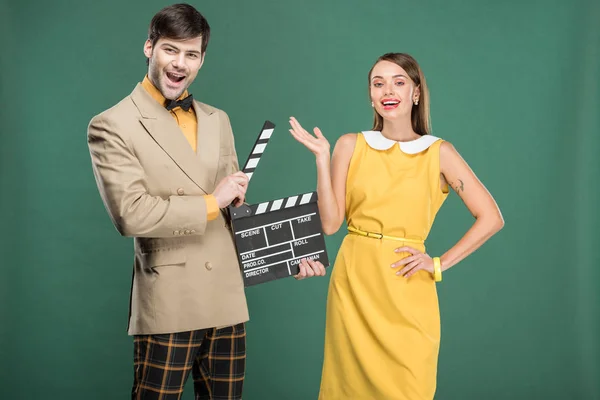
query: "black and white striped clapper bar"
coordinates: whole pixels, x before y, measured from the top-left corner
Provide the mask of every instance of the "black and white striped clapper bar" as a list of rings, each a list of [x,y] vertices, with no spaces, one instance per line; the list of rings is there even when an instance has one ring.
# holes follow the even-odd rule
[[[251,205],[245,203],[239,207],[230,206],[229,211],[239,260],[246,287],[294,275],[300,271],[298,265],[302,258],[313,259],[328,267],[329,263],[317,205],[317,192],[309,192],[288,197]],[[251,179],[275,127],[272,122],[266,121],[242,171]]]

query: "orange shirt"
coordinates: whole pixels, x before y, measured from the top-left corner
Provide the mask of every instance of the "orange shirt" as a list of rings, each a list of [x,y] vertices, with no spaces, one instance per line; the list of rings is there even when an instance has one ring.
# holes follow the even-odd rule
[[[195,152],[197,151],[197,121],[195,112],[193,107],[186,111],[179,107],[177,107],[169,111],[176,121],[182,132]],[[146,75],[141,84],[146,90],[161,106],[165,106],[167,101],[160,91],[156,88]],[[208,220],[213,220],[219,215],[219,208],[215,197],[211,194],[204,196],[207,207],[207,216]],[[188,91],[186,90],[179,98],[178,100],[182,99],[188,96]]]

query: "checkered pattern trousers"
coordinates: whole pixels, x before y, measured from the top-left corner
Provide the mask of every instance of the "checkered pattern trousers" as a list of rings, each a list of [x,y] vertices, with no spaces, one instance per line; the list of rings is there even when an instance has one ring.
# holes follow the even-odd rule
[[[214,328],[181,333],[150,335],[138,335],[134,337],[134,381],[131,400],[180,400],[185,385],[191,369],[194,382],[195,400],[237,400],[242,398],[242,390],[245,373],[246,346],[246,335],[244,323],[219,329]]]

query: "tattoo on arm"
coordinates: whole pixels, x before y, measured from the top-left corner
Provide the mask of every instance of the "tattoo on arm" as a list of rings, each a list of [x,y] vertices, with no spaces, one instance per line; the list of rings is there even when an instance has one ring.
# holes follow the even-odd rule
[[[455,191],[458,194],[460,194],[460,192],[464,192],[464,184],[462,180],[458,179],[458,183],[455,183],[457,184],[451,182],[450,185]]]

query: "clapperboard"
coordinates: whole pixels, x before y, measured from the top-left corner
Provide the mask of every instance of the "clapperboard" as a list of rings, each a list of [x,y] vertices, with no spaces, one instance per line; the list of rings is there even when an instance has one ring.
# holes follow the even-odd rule
[[[305,258],[319,261],[327,268],[329,264],[317,203],[317,192],[311,192],[251,205],[245,204],[239,207],[230,206],[229,210],[238,257],[246,287],[298,274],[300,259]],[[250,180],[276,127],[271,121],[266,121],[242,170]]]

